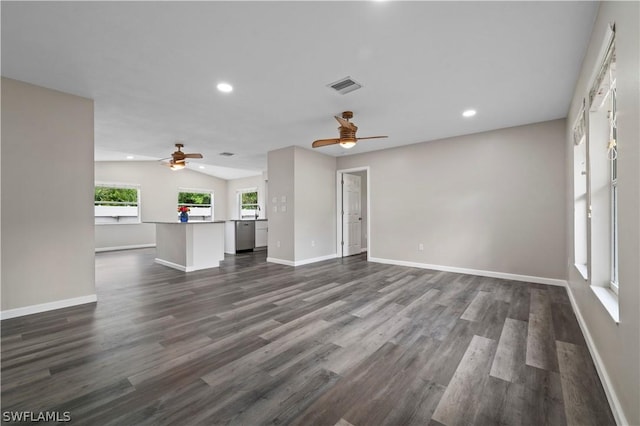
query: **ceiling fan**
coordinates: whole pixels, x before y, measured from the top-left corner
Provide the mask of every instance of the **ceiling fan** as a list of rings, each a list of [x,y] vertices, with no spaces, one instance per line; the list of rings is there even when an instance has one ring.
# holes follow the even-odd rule
[[[169,167],[173,170],[178,170],[184,168],[186,165],[186,158],[203,158],[202,154],[198,153],[185,153],[180,150],[185,146],[181,143],[175,143],[177,150],[171,154],[171,158],[169,162],[163,163],[165,165]]]
[[[357,126],[348,120],[353,117],[353,112],[349,111],[344,111],[341,117],[335,116],[335,118],[340,124],[339,130],[341,134],[339,138],[317,140],[312,143],[312,148],[317,148],[330,145],[339,144],[345,149],[349,149],[355,146],[356,142],[360,140],[369,139],[387,138],[389,136],[380,136],[362,137],[360,138],[356,137]]]

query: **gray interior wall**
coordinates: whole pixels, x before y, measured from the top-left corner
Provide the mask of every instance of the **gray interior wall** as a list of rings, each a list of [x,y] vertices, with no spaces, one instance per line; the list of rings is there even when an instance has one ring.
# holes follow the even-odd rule
[[[564,149],[565,119],[417,144],[398,148],[338,158],[338,170],[370,166],[370,208],[371,234],[369,238],[369,255],[375,258],[564,280],[566,274],[565,209],[565,153]],[[424,250],[419,250],[419,244],[424,244]]]
[[[295,173],[294,177],[295,185],[294,197],[295,205],[295,258],[297,262],[305,260],[318,258],[335,254],[336,246],[336,158],[324,154],[295,146]]]
[[[8,79],[2,77],[2,123],[1,136],[3,156],[1,165],[2,203],[1,303],[2,311],[86,296],[95,295],[94,257],[93,180],[94,169],[93,100],[79,97]]]
[[[177,221],[177,198],[181,188],[194,189],[212,190],[214,194],[214,220],[223,220],[227,218],[227,185],[225,180],[187,169],[173,171],[157,162],[95,162],[95,182],[108,183],[122,183],[140,185],[140,196],[141,218],[142,222],[157,221]],[[103,224],[95,226],[95,249],[153,244],[155,243],[155,225],[143,223],[139,224]]]
[[[640,65],[640,2],[602,2],[568,115],[567,138],[565,145],[567,153],[566,169],[568,185],[566,194],[573,194],[573,143],[571,139],[571,125],[578,112],[583,99],[587,98],[594,72],[599,66],[599,52],[604,40],[606,27],[615,21],[616,31],[616,47],[618,148],[619,234],[619,307],[620,323],[616,324],[592,291],[589,285],[573,266],[574,222],[572,197],[566,197],[568,227],[566,235],[569,256],[568,279],[570,290],[590,340],[596,351],[596,358],[600,363],[605,382],[611,386],[609,394],[624,418],[618,418],[620,424],[640,425],[640,265],[640,131]]]
[[[268,257],[291,262],[295,262],[294,233],[294,175],[295,151],[294,147],[290,147],[268,152],[268,196],[267,205],[269,221],[268,244]]]

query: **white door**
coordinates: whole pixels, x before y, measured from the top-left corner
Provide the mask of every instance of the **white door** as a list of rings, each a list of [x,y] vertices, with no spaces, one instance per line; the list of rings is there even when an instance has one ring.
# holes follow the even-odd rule
[[[356,175],[343,174],[342,187],[342,200],[343,212],[342,217],[343,257],[361,253],[361,227],[362,223],[361,210],[361,177]]]

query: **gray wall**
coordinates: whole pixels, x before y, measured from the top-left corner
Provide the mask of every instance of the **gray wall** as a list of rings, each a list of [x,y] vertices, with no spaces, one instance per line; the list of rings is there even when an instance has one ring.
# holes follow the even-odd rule
[[[295,152],[295,200],[295,258],[296,262],[328,256],[336,253],[336,158],[318,152],[296,147]]]
[[[2,161],[1,165],[2,183],[2,230],[1,277],[2,311],[61,301],[95,295],[94,258],[93,179],[94,172],[93,151],[93,100],[83,98],[8,79],[2,77]]]
[[[369,238],[369,257],[390,260],[563,280],[566,274],[565,209],[565,149],[565,119],[547,122],[452,138],[370,153],[338,158],[338,169],[370,166],[370,207],[371,234]],[[422,252],[418,248],[421,243],[425,246]]]
[[[269,219],[268,246],[268,257],[289,262],[294,262],[294,181],[295,147],[290,147],[268,152],[268,198],[266,205]],[[285,206],[285,211],[281,210]]]
[[[293,264],[335,255],[336,219],[335,221],[336,195],[335,183],[336,177],[336,158],[295,146],[268,152],[268,196],[267,205],[269,221],[268,250],[269,260],[286,262]]]
[[[227,181],[218,178],[186,169],[175,171],[161,165],[157,162],[95,162],[95,181],[106,183],[122,183],[140,185],[141,221],[177,221],[176,211],[179,188],[211,190],[214,192],[214,220],[223,220],[227,218]],[[96,249],[153,244],[155,244],[155,224],[103,224],[95,226],[95,237]]]
[[[567,194],[573,194],[573,143],[571,139],[571,125],[578,112],[583,99],[587,97],[594,71],[599,67],[598,55],[603,42],[607,24],[616,22],[616,53],[618,113],[617,117],[618,129],[619,245],[619,307],[620,323],[616,324],[592,291],[589,281],[585,281],[573,266],[574,221],[572,196],[566,198],[568,228],[566,235],[569,257],[568,278],[570,292],[593,352],[610,400],[618,414],[618,424],[640,425],[640,261],[640,119],[640,65],[640,35],[639,31],[640,2],[602,2],[587,53],[571,104],[567,129],[566,152]]]

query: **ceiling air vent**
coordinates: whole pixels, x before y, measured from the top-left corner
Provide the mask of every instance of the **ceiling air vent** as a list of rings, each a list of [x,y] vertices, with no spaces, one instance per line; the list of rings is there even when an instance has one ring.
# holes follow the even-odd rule
[[[223,156],[229,157],[235,155],[234,153],[228,152],[223,152],[218,155]]]
[[[362,87],[362,85],[351,78],[351,77],[347,76],[347,77],[341,79],[335,82],[329,84],[326,86],[335,90],[339,93],[344,95],[345,94],[353,91],[358,89]]]

